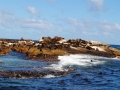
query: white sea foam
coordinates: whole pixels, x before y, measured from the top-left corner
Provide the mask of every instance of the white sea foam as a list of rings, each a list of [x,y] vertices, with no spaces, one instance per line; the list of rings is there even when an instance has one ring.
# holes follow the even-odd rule
[[[73,54],[69,55],[59,56],[58,58],[60,61],[56,64],[52,64],[48,67],[45,68],[47,68],[57,70],[63,71],[64,70],[73,69],[71,67],[75,65],[80,66],[90,66],[94,65],[103,64],[105,62],[104,59],[108,59],[107,58],[95,56],[90,55],[78,54],[74,55]],[[69,67],[67,69],[63,67]]]
[[[110,59],[116,60],[120,60],[120,56],[116,56],[116,57]]]
[[[2,61],[3,60],[0,60],[0,64]]]
[[[54,78],[59,76],[55,76],[51,74],[49,74],[43,77],[44,78]]]

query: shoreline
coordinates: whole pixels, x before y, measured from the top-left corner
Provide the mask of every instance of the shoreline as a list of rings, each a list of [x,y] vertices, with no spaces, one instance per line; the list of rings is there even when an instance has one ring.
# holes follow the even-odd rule
[[[38,60],[42,59],[43,61],[48,62],[54,62],[59,61],[58,58],[59,55],[63,55],[78,54],[87,54],[106,57],[112,58],[115,57],[120,56],[120,50],[119,50],[115,48],[110,47],[110,45],[108,44],[103,43],[94,41],[87,41],[80,39],[73,39],[65,40],[65,39],[61,37],[55,36],[54,38],[48,37],[43,37],[39,40],[35,42],[34,41],[30,39],[25,40],[24,38],[18,39],[20,40],[6,39],[0,39],[0,55],[4,55],[8,54],[11,50],[14,51],[18,52],[23,53],[26,55],[25,59]]]
[[[35,42],[32,40],[26,40],[22,38],[19,40],[3,39],[1,40],[0,38],[0,56],[3,55],[9,55],[11,51],[16,52],[17,52],[20,54],[24,54],[24,57],[21,57],[25,60],[40,60],[44,62],[50,62],[55,63],[53,62],[58,62],[60,61],[58,57],[59,56],[69,55],[74,54],[72,55],[79,54],[83,54],[88,55],[99,56],[111,58],[119,57],[120,55],[120,50],[119,50],[115,48],[110,47],[110,45],[98,42],[94,42],[86,41],[81,39],[77,39],[65,40],[65,39],[61,37],[55,36],[54,38],[48,37],[43,37],[39,40],[36,42]],[[23,77],[29,78],[33,77],[34,78],[42,78],[46,76],[47,75],[51,74],[55,76],[64,76],[70,73],[74,72],[74,70],[72,71],[59,71],[48,69],[49,70],[41,71],[6,71],[0,71],[0,75],[4,78],[25,78]]]

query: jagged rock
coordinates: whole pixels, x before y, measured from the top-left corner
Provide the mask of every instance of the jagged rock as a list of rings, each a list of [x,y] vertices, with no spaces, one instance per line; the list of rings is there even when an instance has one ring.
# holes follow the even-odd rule
[[[23,36],[20,40],[20,41],[24,41],[24,40]]]
[[[36,48],[33,47],[29,49],[27,53],[28,56],[36,56],[42,53],[41,52],[38,48]]]
[[[0,55],[4,55],[9,53],[11,49],[6,47],[0,47]]]
[[[51,61],[51,59],[53,59],[58,60],[56,59],[58,55],[73,54],[90,54],[99,56],[110,57],[120,56],[120,50],[118,50],[113,48],[109,48],[111,47],[107,44],[101,43],[99,42],[87,41],[80,39],[75,39],[65,40],[65,39],[61,37],[55,36],[54,38],[48,37],[42,37],[42,39],[38,41],[40,42],[35,42],[31,40],[26,40],[22,38],[19,40],[2,39],[0,39],[0,53],[1,55],[9,53],[10,50],[13,50],[19,52],[24,53],[31,59],[44,59],[46,62],[47,61]],[[47,60],[45,60],[45,59],[49,59]]]
[[[110,47],[109,50],[111,50],[111,53],[112,51],[114,55],[119,56],[120,56],[120,50],[119,50],[115,48]]]
[[[16,45],[11,48],[14,52],[15,51],[23,53],[27,53],[29,49],[29,47],[25,45]]]

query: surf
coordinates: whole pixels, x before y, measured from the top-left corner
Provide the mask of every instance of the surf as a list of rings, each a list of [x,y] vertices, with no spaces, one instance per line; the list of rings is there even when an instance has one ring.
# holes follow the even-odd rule
[[[74,69],[71,67],[77,66],[82,67],[93,66],[101,64],[103,64],[107,61],[104,61],[108,59],[108,58],[96,56],[81,54],[77,54],[73,55],[75,54],[69,54],[71,55],[58,56],[58,58],[60,61],[58,63],[52,64],[49,66],[44,68],[49,68],[54,70],[65,71],[66,69],[66,71],[70,69]]]

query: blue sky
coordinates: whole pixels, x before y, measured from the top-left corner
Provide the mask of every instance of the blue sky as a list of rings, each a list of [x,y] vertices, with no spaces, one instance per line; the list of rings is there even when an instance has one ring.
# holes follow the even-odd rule
[[[120,38],[119,40],[120,34],[120,0],[0,0],[0,38],[4,38],[19,39],[22,37],[26,39],[30,39],[37,40],[42,37],[45,36],[45,37],[50,36],[50,37],[59,36],[63,37],[66,39],[75,39],[79,38],[87,40],[92,40],[109,43],[110,44],[119,44],[120,46]]]

